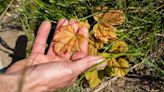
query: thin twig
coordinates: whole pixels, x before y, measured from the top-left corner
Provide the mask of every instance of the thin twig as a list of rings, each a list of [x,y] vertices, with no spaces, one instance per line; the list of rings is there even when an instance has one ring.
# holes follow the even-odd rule
[[[9,4],[0,17],[0,21],[1,19],[5,14],[7,12],[11,5],[14,1],[15,0],[11,0],[10,4]]]
[[[118,79],[118,77],[115,77],[107,81],[102,83],[98,88],[93,91],[94,92],[99,92],[107,86],[109,86],[107,85],[111,86],[112,82]]]

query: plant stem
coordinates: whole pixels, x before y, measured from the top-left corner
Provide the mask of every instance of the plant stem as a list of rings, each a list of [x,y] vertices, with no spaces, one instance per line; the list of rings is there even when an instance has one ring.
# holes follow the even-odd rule
[[[8,10],[13,2],[15,1],[13,0],[11,0],[10,3],[4,11],[0,17],[0,20]]]
[[[87,19],[98,14],[108,11],[106,10],[102,11],[100,11],[87,16],[80,19],[77,21],[82,21]]]
[[[120,53],[118,54],[114,54],[107,58],[101,62],[95,65],[83,73],[83,75],[79,78],[81,79],[77,80],[78,85],[79,84],[81,80],[85,77],[85,73],[88,72],[92,71],[98,68],[97,67],[97,66],[105,62],[107,62],[111,60],[113,58],[117,58],[121,56],[143,56],[145,54],[143,53]]]

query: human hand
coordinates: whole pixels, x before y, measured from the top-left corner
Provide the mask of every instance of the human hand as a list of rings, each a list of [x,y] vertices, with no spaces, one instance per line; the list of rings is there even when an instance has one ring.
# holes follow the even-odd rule
[[[53,51],[53,45],[56,44],[52,41],[50,45],[50,47],[47,54],[45,55],[46,42],[49,32],[51,28],[51,24],[47,21],[46,21],[44,22],[43,22],[38,31],[30,57],[26,59],[20,61],[9,68],[6,72],[6,74],[13,74],[19,76],[20,76],[23,71],[24,73],[24,69],[26,73],[24,88],[24,91],[30,91],[37,92],[51,90],[57,90],[64,87],[70,86],[75,80],[78,75],[87,69],[99,62],[102,61],[102,57],[94,56],[87,56],[87,51],[88,43],[87,39],[80,47],[80,51],[76,53],[73,55],[70,54],[72,53],[65,53],[67,54],[61,56],[57,56]],[[73,21],[68,22],[68,20],[64,19],[63,19],[58,23],[56,31],[60,27],[66,25],[69,23],[75,27],[73,28],[77,28]],[[88,37],[88,31],[87,29],[83,28],[79,28],[76,30],[84,30],[81,32],[85,34],[83,35],[86,37]],[[87,31],[83,31],[86,30],[87,30]]]
[[[64,61],[73,62],[71,61],[76,60],[87,56],[88,46],[88,40],[86,39],[80,47],[80,51],[72,55],[71,53],[66,53],[60,56],[55,54],[53,50],[54,47],[52,46],[55,44],[53,40],[51,41],[47,54],[45,54],[46,44],[47,39],[50,31],[51,29],[51,23],[47,21],[44,21],[41,25],[39,29],[33,46],[30,56],[27,58],[18,62],[8,69],[7,72],[13,72],[24,68],[25,67],[32,65],[35,65],[43,63],[58,61]],[[66,25],[71,24],[74,29],[75,30],[79,30],[84,37],[88,38],[88,30],[84,28],[78,28],[77,24],[75,23],[77,22],[76,20],[72,20],[68,21],[67,19],[62,19],[58,22],[55,33],[54,34],[59,31],[59,28]],[[25,62],[26,61],[28,62]]]

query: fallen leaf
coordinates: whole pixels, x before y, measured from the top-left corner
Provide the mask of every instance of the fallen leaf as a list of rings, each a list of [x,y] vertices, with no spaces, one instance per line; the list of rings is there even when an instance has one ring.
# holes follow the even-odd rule
[[[119,53],[128,51],[128,47],[126,43],[123,41],[120,40],[113,42],[111,47],[112,48],[108,50],[111,52],[114,52]]]
[[[115,58],[112,58],[112,59],[108,61],[108,65],[109,67],[113,68],[116,67],[114,68],[120,67],[119,63],[117,62]]]
[[[94,9],[96,9],[96,11],[104,11],[108,9],[108,7],[104,6],[98,6]],[[102,17],[103,13],[98,13],[100,14],[95,14],[97,15],[93,16],[96,21],[100,21],[98,20],[102,18],[99,17]]]
[[[124,72],[126,75],[128,72],[129,64],[127,60],[123,58],[119,58],[118,62],[123,69],[121,69],[125,71]]]
[[[94,41],[90,39],[89,41],[88,50],[88,54],[91,55],[97,55],[98,51],[94,44]]]
[[[90,88],[94,88],[98,86],[101,82],[101,81],[98,76],[98,71],[97,70],[93,70],[93,71],[86,72],[85,74],[85,78],[88,80]]]
[[[115,31],[116,33],[116,28],[115,28],[111,26],[106,27],[102,25],[101,25],[98,23],[94,25],[93,30],[95,38],[100,40],[104,42],[107,42],[109,40],[113,40],[117,39],[117,37]]]
[[[127,60],[122,58],[119,58],[118,62],[117,63],[116,59],[112,59],[109,61],[108,62],[108,67],[112,68],[111,69],[111,70],[110,74],[113,76],[116,76],[121,77],[126,76],[124,75],[128,73],[129,64]]]
[[[58,29],[58,31],[54,36],[53,40],[55,44],[54,45],[54,49],[55,53],[59,54],[59,55],[63,54],[67,52],[74,52],[79,51],[80,47],[80,45],[84,42],[85,38],[83,35],[78,34],[78,31],[75,31],[71,25],[67,25],[65,26],[64,26]]]
[[[95,42],[95,46],[98,50],[99,49],[103,48],[104,44],[104,43],[100,41],[96,41],[98,42]]]
[[[94,17],[95,20],[101,24],[105,26],[110,26],[113,25],[111,26],[119,25],[123,24],[125,21],[124,14],[123,16],[123,11],[119,10],[111,10],[104,13],[101,13],[95,16]]]

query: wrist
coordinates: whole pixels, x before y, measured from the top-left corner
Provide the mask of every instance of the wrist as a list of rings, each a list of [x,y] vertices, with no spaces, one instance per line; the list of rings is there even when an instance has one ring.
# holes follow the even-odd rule
[[[11,74],[1,74],[0,77],[0,83],[1,83],[0,87],[2,92],[42,92],[43,90],[43,88],[39,87],[36,85],[38,83],[34,81],[37,81],[32,79],[31,80],[31,76],[24,76],[23,74],[19,74],[15,73],[13,75],[13,73]]]
[[[18,81],[19,83],[18,78],[18,77],[14,75],[6,74],[1,74],[0,77],[0,83],[1,83],[0,87],[2,92],[18,92],[18,87],[19,89],[18,85]]]
[[[22,87],[22,90],[18,92],[40,92],[47,91],[47,89],[44,84],[43,86],[40,82],[40,80],[37,74],[35,74],[33,68],[28,68],[26,69],[25,70],[23,75],[22,73],[18,75],[19,77],[19,84],[20,82],[19,87],[23,86]],[[25,72],[26,71],[28,72]]]

